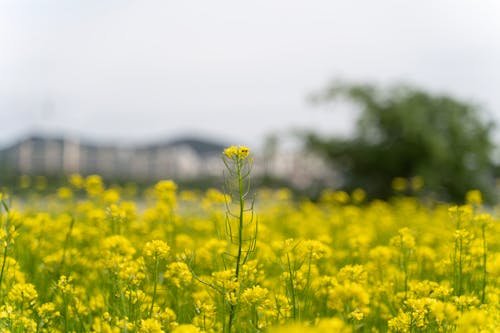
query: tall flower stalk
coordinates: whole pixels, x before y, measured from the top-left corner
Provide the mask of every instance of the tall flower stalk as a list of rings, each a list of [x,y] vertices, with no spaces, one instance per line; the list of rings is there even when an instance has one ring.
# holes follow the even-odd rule
[[[223,155],[223,161],[226,167],[225,182],[225,187],[226,197],[231,198],[226,200],[226,234],[228,242],[228,250],[224,259],[224,264],[234,269],[234,279],[236,283],[240,283],[240,271],[242,267],[248,260],[250,255],[255,252],[258,226],[254,213],[254,199],[249,199],[250,193],[250,175],[252,167],[252,159],[249,155],[250,151],[248,147],[242,146],[232,146],[224,150]],[[239,292],[236,291],[234,297],[229,297],[229,312],[226,332],[230,333],[233,326],[238,304]]]
[[[464,275],[464,262],[467,252],[467,247],[471,234],[465,227],[466,222],[470,221],[472,214],[472,210],[470,206],[453,206],[448,209],[449,214],[456,224],[456,228],[454,232],[454,250],[452,255],[452,259],[454,276],[454,289],[457,297],[463,295]]]
[[[474,217],[474,222],[479,224],[481,231],[482,255],[481,286],[481,303],[484,304],[486,300],[487,273],[488,246],[487,245],[486,231],[491,225],[492,217],[488,214],[481,214]]]
[[[158,240],[154,240],[147,242],[143,250],[143,255],[150,268],[152,268],[153,294],[152,293],[151,303],[148,314],[149,318],[153,317],[156,298],[157,296],[157,289],[159,274],[159,268],[161,263],[164,263],[168,256],[170,251],[170,247],[164,241]]]

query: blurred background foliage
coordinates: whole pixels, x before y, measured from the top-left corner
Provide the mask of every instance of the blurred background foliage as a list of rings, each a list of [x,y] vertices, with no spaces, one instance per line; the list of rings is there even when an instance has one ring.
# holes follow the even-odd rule
[[[480,189],[488,200],[492,200],[495,187],[493,155],[494,146],[491,135],[494,124],[478,106],[446,95],[434,94],[409,85],[399,84],[385,89],[376,85],[336,82],[312,98],[313,102],[323,104],[340,100],[348,102],[359,108],[360,113],[354,135],[350,138],[326,137],[310,132],[305,135],[306,146],[324,156],[344,177],[343,189],[352,190],[358,187],[364,188],[370,197],[386,198],[392,194],[391,183],[394,178],[407,179],[409,183],[416,177],[424,182],[425,194],[446,200],[462,201],[466,192],[471,189]]]

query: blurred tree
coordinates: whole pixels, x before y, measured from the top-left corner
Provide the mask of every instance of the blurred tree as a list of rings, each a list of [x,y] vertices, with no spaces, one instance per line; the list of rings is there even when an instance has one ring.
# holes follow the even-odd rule
[[[334,164],[344,175],[346,189],[363,188],[372,196],[385,198],[392,194],[391,181],[396,177],[410,178],[416,176],[422,177],[426,191],[437,194],[440,198],[457,201],[463,200],[466,191],[475,188],[479,189],[491,200],[494,188],[492,154],[493,146],[490,135],[493,125],[491,121],[485,119],[477,106],[443,95],[434,95],[410,86],[400,85],[387,89],[381,89],[376,86],[340,83],[335,83],[319,95],[313,97],[313,101],[321,103],[330,102],[339,98],[351,102],[360,107],[360,114],[354,135],[351,139],[333,138],[324,138],[310,132],[306,136],[307,145],[323,155]]]

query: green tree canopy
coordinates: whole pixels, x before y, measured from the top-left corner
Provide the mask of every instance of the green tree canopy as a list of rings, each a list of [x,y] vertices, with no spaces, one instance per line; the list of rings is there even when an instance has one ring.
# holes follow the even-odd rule
[[[315,102],[326,103],[338,98],[346,99],[359,107],[361,111],[354,136],[348,139],[336,138],[325,138],[310,132],[306,137],[308,146],[325,156],[344,176],[346,190],[358,187],[366,189],[369,194],[376,197],[388,197],[391,193],[391,180],[396,177],[408,178],[418,176],[423,178],[426,190],[436,194],[441,198],[458,201],[463,200],[464,194],[471,189],[480,189],[487,196],[491,197],[494,188],[492,155],[493,145],[490,136],[493,124],[477,106],[445,95],[437,95],[406,85],[399,85],[386,89],[371,85],[336,83],[314,98]]]

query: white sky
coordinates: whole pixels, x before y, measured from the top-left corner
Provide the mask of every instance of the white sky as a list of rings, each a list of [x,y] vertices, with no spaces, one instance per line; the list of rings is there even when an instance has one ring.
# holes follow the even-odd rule
[[[145,141],[191,133],[210,136],[230,143],[258,145],[266,134],[300,128],[313,128],[325,133],[347,134],[352,127],[354,115],[346,110],[326,111],[308,104],[306,97],[335,79],[389,83],[400,81],[410,82],[432,91],[452,93],[458,97],[476,102],[500,119],[500,1],[429,0],[411,1],[394,0],[338,1],[326,0],[308,1],[278,0],[226,1],[70,0],[0,0],[0,145],[34,130],[77,135],[110,141]]]

